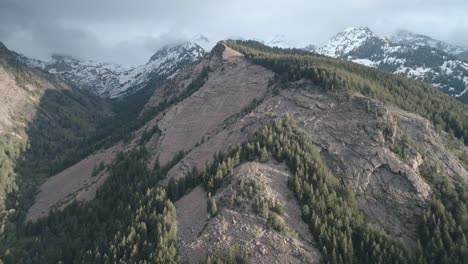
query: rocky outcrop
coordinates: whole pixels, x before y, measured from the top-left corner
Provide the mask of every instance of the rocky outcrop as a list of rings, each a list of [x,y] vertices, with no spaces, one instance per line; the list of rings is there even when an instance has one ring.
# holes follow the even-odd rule
[[[287,181],[290,175],[284,164],[250,162],[243,164],[236,168],[230,178],[230,184],[212,198],[217,200],[219,211],[213,219],[208,216],[192,210],[188,213],[186,208],[191,207],[199,208],[198,201],[202,200],[206,203],[206,192],[201,198],[198,188],[187,195],[190,199],[183,198],[175,204],[178,212],[178,230],[186,230],[189,226],[193,231],[189,234],[183,231],[178,233],[178,243],[182,260],[191,263],[197,263],[208,254],[222,256],[231,248],[238,245],[249,255],[249,263],[314,263],[319,261],[320,255],[317,249],[312,246],[315,242],[306,225],[302,220],[300,208],[295,200],[293,192],[287,188]],[[281,218],[286,227],[286,231],[278,232],[266,228],[266,219],[253,211],[253,202],[257,197],[266,200],[275,201],[281,205],[285,211]],[[229,205],[229,198],[236,194],[236,205]],[[197,228],[200,222],[206,224],[201,228]],[[198,200],[193,198],[198,194]],[[253,183],[258,187],[252,188]]]
[[[157,124],[162,133],[156,142],[149,142],[153,157],[158,157],[161,164],[167,163],[179,151],[189,151],[194,149],[196,145],[208,140],[223,131],[225,121],[231,117],[241,114],[243,110],[251,106],[254,101],[264,97],[268,89],[269,81],[273,78],[273,73],[247,60],[244,56],[230,48],[226,48],[221,57],[213,55],[207,61],[201,62],[203,66],[208,66],[211,70],[208,75],[208,79],[204,85],[190,97],[175,105],[153,120],[152,123]],[[213,157],[213,152],[224,150],[228,142],[219,142],[211,141],[211,147],[203,158],[201,152],[197,157],[197,165],[203,165]],[[245,136],[230,143],[238,144],[245,140]],[[199,65],[195,69],[195,75],[200,69]],[[191,75],[192,79],[196,76]]]

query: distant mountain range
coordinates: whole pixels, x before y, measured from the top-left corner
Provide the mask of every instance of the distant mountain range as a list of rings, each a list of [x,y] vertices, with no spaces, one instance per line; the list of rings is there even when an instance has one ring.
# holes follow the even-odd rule
[[[19,55],[18,59],[30,67],[39,68],[55,75],[59,76],[69,83],[79,88],[87,90],[96,95],[103,97],[117,98],[134,93],[144,87],[152,81],[163,80],[173,76],[187,65],[196,61],[205,54],[205,50],[197,44],[193,42],[185,42],[179,44],[166,46],[157,51],[146,64],[136,67],[127,67],[117,64],[89,61],[85,61],[69,56],[56,54],[52,56],[51,60],[46,62]]]
[[[379,36],[367,27],[350,27],[337,34],[321,46],[309,45],[301,49],[311,52],[327,56],[346,60],[398,74],[414,79],[423,81],[439,88],[448,94],[466,102],[468,101],[468,49],[430,38],[430,37],[402,30],[385,37]],[[80,88],[102,97],[117,98],[132,94],[139,90],[152,81],[165,79],[173,76],[187,65],[198,60],[217,43],[203,34],[197,34],[185,42],[164,47],[155,53],[146,64],[136,67],[127,67],[116,64],[80,60],[69,56],[56,54],[47,62],[28,58],[20,55],[19,59],[29,66],[36,67],[61,77],[67,82]],[[268,46],[283,48],[298,48],[297,44],[290,40],[284,35],[277,35],[267,41],[257,40]],[[241,36],[234,39],[243,39]]]
[[[465,59],[468,53],[468,49],[460,47],[422,35],[416,34],[406,31],[399,31],[395,34],[387,37],[379,36],[366,27],[350,27],[332,37],[329,41],[318,47],[311,45],[304,48],[305,50],[327,56],[351,61],[368,66],[406,76],[410,78],[423,81],[439,88],[449,95],[456,97],[465,102],[468,102],[468,63]]]

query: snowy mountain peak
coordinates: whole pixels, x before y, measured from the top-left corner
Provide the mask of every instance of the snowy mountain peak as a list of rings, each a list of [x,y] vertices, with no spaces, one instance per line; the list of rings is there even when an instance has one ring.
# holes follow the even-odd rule
[[[148,63],[152,62],[153,61],[158,60],[162,57],[172,57],[176,56],[185,55],[188,53],[192,53],[192,55],[196,57],[200,57],[203,55],[204,51],[202,47],[195,43],[186,41],[188,42],[185,42],[174,45],[169,45],[165,46],[157,51],[150,59]]]
[[[417,34],[407,30],[397,30],[395,34],[388,36],[389,40],[395,43],[399,44],[415,46],[426,46],[443,51],[451,55],[457,56],[458,55],[465,52],[468,52],[468,48],[464,48],[454,45],[438,40],[432,38],[421,34]]]
[[[0,50],[7,50],[7,48],[0,40]]]
[[[370,28],[361,26],[362,27],[347,27],[344,31],[343,29],[343,33],[348,34],[363,34],[372,36],[376,36],[372,30]]]
[[[286,36],[282,34],[277,34],[279,35],[275,35],[270,41],[266,41],[265,44],[266,45],[271,47],[286,48],[292,48],[295,46],[292,42],[288,40]]]
[[[460,60],[461,56],[455,56],[457,46],[435,40],[426,36],[412,33],[408,31],[401,31],[389,38],[383,38],[376,35],[368,27],[348,28],[334,36],[327,42],[316,50],[317,53],[336,58],[344,59],[368,66],[378,68],[428,83],[440,88],[446,93],[455,97],[460,97],[465,96],[465,100],[468,101],[468,68],[468,64],[462,60]]]
[[[317,52],[321,54],[333,57],[340,57],[351,52],[362,46],[367,42],[371,40],[376,40],[383,41],[376,34],[366,27],[349,27],[332,37],[329,41],[317,49]]]
[[[116,64],[88,61],[84,61],[67,55],[53,54],[51,60],[46,62],[21,56],[18,59],[30,67],[39,68],[62,78],[69,83],[82,89],[87,90],[96,95],[104,97],[116,98],[131,94],[139,90],[156,81],[162,81],[175,75],[178,71],[202,57],[205,53],[203,49],[195,43],[189,42],[185,42],[174,45],[166,46],[157,51],[146,64],[135,68],[129,68]]]
[[[317,48],[315,45],[311,44],[303,48],[302,49],[309,52],[316,52]]]
[[[133,93],[153,81],[159,81],[171,78],[186,66],[200,59],[205,53],[204,49],[197,44],[192,42],[185,42],[180,44],[163,47],[154,54],[146,64],[133,69],[120,76],[119,81],[119,86],[111,91],[108,95],[109,97],[114,98],[122,96],[126,94]]]
[[[211,41],[208,37],[200,33],[198,33],[191,38],[191,42],[196,44],[204,49],[204,51],[209,52],[216,44],[216,42]]]
[[[70,55],[54,53],[54,54],[51,55],[51,59],[54,61],[58,61],[75,62],[79,62],[81,61],[77,58]]]

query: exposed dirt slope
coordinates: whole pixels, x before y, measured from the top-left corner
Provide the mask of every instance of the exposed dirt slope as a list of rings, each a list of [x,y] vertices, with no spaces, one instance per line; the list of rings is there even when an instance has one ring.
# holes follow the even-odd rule
[[[190,210],[188,214],[186,208],[204,209],[197,205],[202,201],[206,204],[206,193],[201,193],[199,187],[175,204],[178,211],[178,243],[182,260],[191,263],[197,263],[208,254],[225,255],[228,249],[237,245],[248,253],[250,263],[311,263],[318,262],[320,255],[317,249],[312,247],[313,239],[306,224],[301,220],[301,212],[292,192],[287,187],[287,180],[290,175],[283,165],[271,163],[265,164],[250,162],[241,165],[235,169],[230,179],[231,183],[227,186],[214,197],[217,201],[219,212],[215,217],[207,219],[206,206],[203,213],[198,210]],[[286,232],[279,232],[267,229],[265,216],[261,216],[253,211],[253,201],[257,198],[275,201],[285,208],[285,212],[281,218],[287,228]],[[229,205],[229,199],[234,192],[236,196],[235,206]],[[193,232],[187,234],[184,230],[191,227]],[[257,184],[255,191],[251,191],[253,184]]]
[[[211,137],[224,128],[223,123],[230,117],[240,113],[246,108],[250,106],[255,99],[262,98],[267,91],[269,82],[273,76],[273,73],[245,59],[243,55],[227,47],[221,57],[213,55],[201,65],[209,65],[211,70],[208,79],[200,89],[188,98],[171,108],[161,116],[157,116],[157,124],[163,135],[149,144],[154,157],[159,157],[160,164],[166,164],[179,150],[187,151],[194,148],[196,144]],[[199,161],[204,163],[212,158],[212,153],[208,153],[206,157]],[[189,80],[195,76],[188,76]]]
[[[111,148],[92,155],[88,157],[71,167],[50,178],[44,183],[40,187],[33,206],[29,208],[26,217],[26,221],[33,221],[48,216],[50,210],[61,210],[74,200],[79,201],[88,201],[94,199],[96,192],[100,186],[104,183],[108,176],[106,168],[98,173],[97,175],[93,175],[93,170],[99,166],[101,162],[106,166],[109,165],[116,156],[118,152],[123,148],[118,145]]]

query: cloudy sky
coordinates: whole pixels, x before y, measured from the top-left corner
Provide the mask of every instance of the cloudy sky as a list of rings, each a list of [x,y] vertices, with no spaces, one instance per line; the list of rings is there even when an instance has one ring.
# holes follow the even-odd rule
[[[468,46],[468,0],[462,0],[310,0],[123,0],[0,0],[0,40],[11,49],[31,57],[46,59],[53,53],[67,54],[86,59],[92,59],[134,65],[145,63],[154,52],[164,44],[191,37],[197,33],[202,33],[214,41],[235,36],[268,40],[279,34],[283,35],[300,47],[311,43],[319,45],[336,33],[349,26],[368,26],[378,34],[385,35],[399,29],[405,29],[463,46]]]

